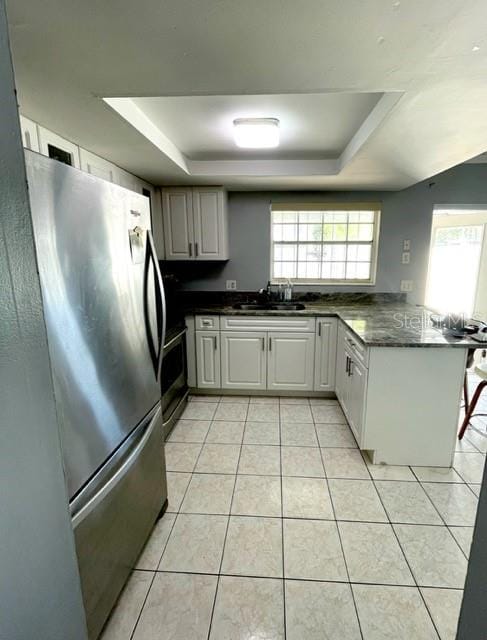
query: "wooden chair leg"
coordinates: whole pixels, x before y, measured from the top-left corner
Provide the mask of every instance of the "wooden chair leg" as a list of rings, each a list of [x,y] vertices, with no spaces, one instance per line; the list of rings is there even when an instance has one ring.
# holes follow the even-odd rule
[[[487,384],[487,379],[478,384],[468,408],[466,412],[465,417],[459,432],[458,437],[460,441],[463,437],[465,432],[468,426],[472,415],[474,411],[479,398],[482,391]]]
[[[467,371],[465,371],[463,388],[464,400],[464,405],[465,413],[467,412],[469,407],[468,386],[468,376]]]

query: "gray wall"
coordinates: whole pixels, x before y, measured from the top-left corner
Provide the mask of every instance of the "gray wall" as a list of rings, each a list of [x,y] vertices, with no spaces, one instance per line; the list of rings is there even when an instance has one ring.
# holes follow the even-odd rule
[[[0,270],[1,293],[0,316],[0,627],[0,638],[7,640],[84,640],[86,636],[85,624],[71,522],[69,517],[46,336],[31,224],[23,154],[6,24],[4,0],[0,0]]]
[[[457,167],[403,191],[391,192],[237,192],[229,193],[230,229],[230,260],[226,263],[174,265],[166,263],[165,269],[174,271],[183,278],[184,288],[200,290],[224,290],[226,279],[236,279],[238,290],[256,290],[266,285],[270,274],[270,229],[269,206],[272,201],[291,201],[328,202],[359,201],[382,202],[382,209],[377,276],[375,286],[352,287],[348,286],[302,286],[300,290],[317,290],[326,292],[355,290],[360,291],[398,292],[401,279],[413,279],[415,288],[409,299],[414,302],[423,303],[428,261],[432,211],[435,204],[487,204],[487,164],[471,164]],[[411,240],[411,265],[401,265],[402,242],[405,238]]]

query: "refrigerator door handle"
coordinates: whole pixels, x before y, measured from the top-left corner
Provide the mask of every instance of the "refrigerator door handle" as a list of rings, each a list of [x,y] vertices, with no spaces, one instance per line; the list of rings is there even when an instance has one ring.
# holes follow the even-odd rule
[[[115,472],[91,498],[88,502],[72,515],[72,525],[74,529],[94,510],[107,495],[127,474],[137,460],[139,455],[144,448],[152,433],[160,417],[161,411],[160,406],[149,422],[143,434],[140,438],[138,442],[121,465]]]
[[[149,350],[157,381],[160,380],[161,367],[163,354],[163,346],[166,329],[166,305],[162,277],[159,266],[151,230],[147,230],[147,251],[144,275],[144,313]],[[148,297],[149,270],[151,262],[153,266],[155,278],[154,279],[157,290],[156,297],[160,302],[161,308],[157,311],[162,315],[161,320],[158,324],[158,344],[154,346],[149,318]]]

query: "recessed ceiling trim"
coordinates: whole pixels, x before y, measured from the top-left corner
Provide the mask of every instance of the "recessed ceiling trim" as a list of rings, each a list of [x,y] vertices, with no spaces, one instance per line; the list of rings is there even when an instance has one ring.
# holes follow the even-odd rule
[[[259,176],[276,177],[334,175],[338,173],[339,168],[337,159],[314,160],[286,159],[276,160],[258,160],[188,161],[189,174],[200,176],[210,176],[214,175],[225,176]]]
[[[146,138],[171,160],[184,171],[189,175],[186,158],[174,144],[146,115],[130,98],[103,98],[103,100],[126,120]]]
[[[404,92],[398,91],[384,94],[360,126],[340,156],[339,161],[339,171],[341,171],[351,160],[365,143],[368,139],[378,128],[383,121],[404,94]]]
[[[150,118],[136,102],[136,98],[111,97],[102,99],[189,176],[202,177],[222,176],[235,177],[294,177],[337,176],[353,158],[370,137],[378,128],[402,96],[404,92],[394,91],[388,93],[384,93],[354,133],[339,156],[308,159],[302,157],[288,158],[261,159],[257,157],[246,159],[227,159],[223,158],[194,160],[185,155],[171,139]],[[322,154],[326,157],[326,148]]]

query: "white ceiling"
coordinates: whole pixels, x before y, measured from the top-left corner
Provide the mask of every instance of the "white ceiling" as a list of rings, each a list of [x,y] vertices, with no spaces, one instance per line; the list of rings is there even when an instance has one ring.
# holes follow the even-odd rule
[[[161,131],[165,132],[172,141],[188,158],[201,160],[214,159],[239,159],[243,157],[278,158],[310,158],[339,156],[372,109],[381,98],[381,94],[359,93],[326,93],[321,94],[236,95],[218,96],[199,96],[139,98],[133,101]],[[237,149],[233,139],[233,120],[237,118],[261,118],[276,117],[280,122],[280,144],[278,150],[264,150],[257,151]]]
[[[405,187],[482,153],[487,150],[487,30],[487,3],[483,0],[305,0],[245,0],[148,0],[88,3],[59,0],[7,0],[13,55],[21,112],[81,145],[152,182],[164,184],[223,183],[231,188],[360,189],[395,189]],[[233,156],[222,135],[213,137],[198,127],[199,111],[219,101],[235,104],[236,95],[249,105],[258,95],[285,111],[293,101],[293,116],[308,121],[306,113],[319,111],[320,94],[343,105],[343,119],[331,131],[318,125],[287,141],[276,163],[260,161],[249,169],[249,155]],[[164,96],[164,108],[151,114],[151,135],[144,135],[103,102],[102,97],[129,97],[136,98]],[[343,144],[357,120],[372,106],[363,104],[359,94],[383,94],[394,98],[364,121],[366,125],[343,158]],[[169,96],[187,104],[178,123],[176,101],[170,107]],[[331,158],[320,165],[313,158]],[[184,154],[188,154],[189,166],[184,167]]]

